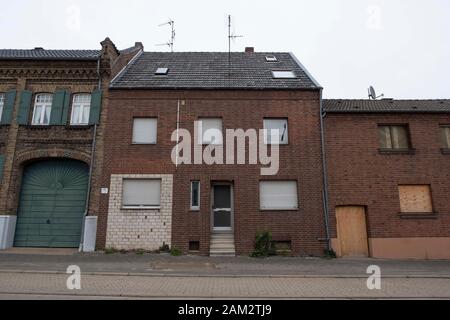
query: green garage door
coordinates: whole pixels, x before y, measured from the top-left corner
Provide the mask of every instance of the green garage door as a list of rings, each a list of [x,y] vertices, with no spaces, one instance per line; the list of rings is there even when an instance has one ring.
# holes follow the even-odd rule
[[[51,160],[34,163],[24,169],[17,222],[15,241],[15,247],[39,247],[62,248],[74,248],[79,247],[88,186],[88,166],[81,162],[70,160]]]

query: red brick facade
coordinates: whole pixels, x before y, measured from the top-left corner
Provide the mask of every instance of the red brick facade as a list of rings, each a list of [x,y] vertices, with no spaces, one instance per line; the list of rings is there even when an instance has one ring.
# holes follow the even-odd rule
[[[233,182],[235,215],[234,227],[236,254],[248,254],[254,249],[254,241],[257,231],[270,230],[275,241],[291,241],[293,255],[322,255],[326,243],[320,240],[325,237],[323,217],[321,148],[320,143],[319,91],[165,91],[111,90],[110,94],[105,142],[108,147],[105,154],[103,187],[109,186],[111,174],[174,174],[173,201],[172,245],[187,253],[190,241],[200,241],[200,254],[208,256],[211,233],[211,183],[217,181]],[[178,99],[181,103],[180,127],[188,130],[193,134],[194,122],[200,117],[222,117],[224,129],[263,129],[263,119],[267,117],[289,118],[289,145],[280,146],[280,170],[277,176],[261,177],[259,165],[181,165],[177,169],[171,160],[171,152],[176,143],[171,141],[171,135],[176,128]],[[260,211],[259,192],[259,180],[298,180],[299,210],[266,212]],[[158,141],[156,145],[132,145],[132,126],[134,117],[158,117]],[[101,214],[99,222],[98,244],[101,248],[106,240],[106,225],[109,196],[103,195],[101,201]],[[190,212],[190,182],[194,180],[201,180],[201,207],[199,212]]]
[[[329,184],[329,196],[331,238],[336,238],[336,221],[334,213],[337,206],[365,206],[366,209],[370,256],[389,257],[393,249],[384,247],[388,245],[402,247],[404,252],[397,252],[398,257],[418,257],[427,258],[412,248],[414,241],[425,243],[430,239],[450,239],[450,203],[449,199],[450,189],[450,168],[449,155],[443,154],[441,138],[440,125],[450,123],[450,116],[446,114],[340,114],[328,113],[325,122],[327,161]],[[431,185],[431,190],[434,215],[418,217],[400,216],[399,185]],[[378,124],[408,124],[413,152],[402,154],[379,153]],[[440,257],[446,257],[449,250],[448,248],[434,248],[441,251]],[[382,239],[386,245],[380,245],[372,239]],[[410,247],[406,244],[400,244],[402,240],[412,241]]]

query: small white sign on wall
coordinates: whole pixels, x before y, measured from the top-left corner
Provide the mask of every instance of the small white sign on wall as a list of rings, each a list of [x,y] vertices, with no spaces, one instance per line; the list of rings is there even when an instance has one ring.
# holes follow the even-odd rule
[[[101,194],[104,194],[105,195],[109,193],[109,189],[107,188],[101,188]]]

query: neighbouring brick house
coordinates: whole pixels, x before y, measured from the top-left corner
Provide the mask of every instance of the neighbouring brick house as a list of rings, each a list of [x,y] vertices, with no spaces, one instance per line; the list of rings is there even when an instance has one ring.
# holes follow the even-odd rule
[[[40,48],[29,50],[0,50],[0,238],[3,248],[13,246],[24,247],[79,247],[82,242],[83,223],[85,215],[96,217],[98,213],[100,182],[104,148],[103,141],[109,82],[142,48],[141,44],[122,51],[118,50],[108,38],[101,43],[102,50],[47,50]],[[86,228],[95,228],[95,218],[92,225]]]
[[[333,246],[339,256],[356,255],[384,258],[450,259],[450,100],[400,100],[384,99],[379,101],[361,100],[324,100],[324,108],[326,113],[325,128],[328,180],[331,235]]]
[[[269,230],[281,248],[290,249],[294,255],[321,255],[326,246],[323,205],[323,175],[321,155],[320,114],[321,88],[291,53],[257,53],[249,50],[244,53],[232,53],[230,65],[228,53],[144,53],[134,60],[110,85],[108,119],[104,140],[106,145],[102,186],[109,189],[109,194],[102,195],[99,222],[100,227],[98,235],[98,246],[129,250],[138,249],[157,250],[165,244],[180,249],[184,253],[193,252],[204,255],[249,254],[254,248],[255,237],[258,231]],[[272,176],[261,176],[261,166],[252,164],[214,165],[175,164],[170,156],[176,143],[170,139],[177,128],[189,130],[195,145],[194,121],[200,121],[204,127],[225,133],[226,129],[249,129],[280,128],[284,135],[272,143],[279,145],[280,153],[279,173]]]

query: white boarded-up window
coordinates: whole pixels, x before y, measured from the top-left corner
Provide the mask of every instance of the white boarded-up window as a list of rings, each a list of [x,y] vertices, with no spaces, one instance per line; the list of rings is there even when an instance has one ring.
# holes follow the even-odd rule
[[[261,210],[293,210],[298,209],[298,202],[297,181],[260,181],[260,202]]]
[[[198,143],[203,145],[207,145],[211,144],[216,145],[221,145],[223,142],[223,127],[221,118],[203,118],[199,120],[201,127],[201,136],[198,137]]]
[[[160,208],[161,188],[161,180],[151,179],[123,179],[123,198],[122,202],[124,207],[139,208]]]
[[[157,118],[135,118],[133,124],[133,144],[157,144]]]

